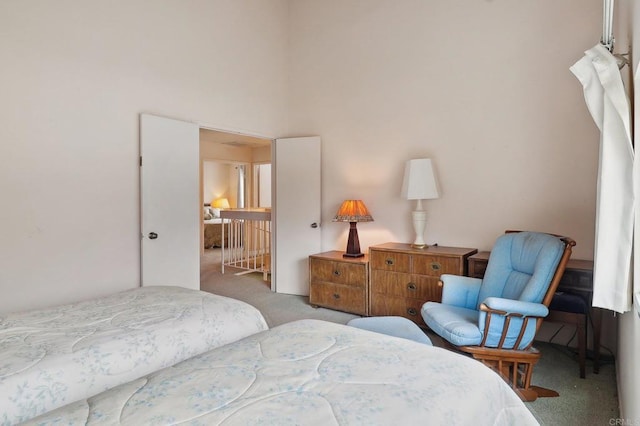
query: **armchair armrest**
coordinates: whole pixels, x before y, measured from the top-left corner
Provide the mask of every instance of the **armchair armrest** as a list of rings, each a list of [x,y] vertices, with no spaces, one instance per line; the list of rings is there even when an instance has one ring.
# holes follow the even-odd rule
[[[525,317],[537,317],[542,318],[547,316],[549,312],[548,308],[544,304],[494,297],[489,297],[481,303],[488,308],[494,313],[498,313],[503,312],[503,315],[509,314],[514,315],[519,315]],[[482,307],[481,305],[481,310],[486,310]]]
[[[472,309],[477,309],[478,297],[482,281],[481,279],[449,274],[443,274],[440,278],[442,285],[443,283],[442,304],[450,305]]]
[[[478,320],[479,327],[484,331],[483,341],[479,345],[503,349],[524,349],[530,346],[535,336],[539,322],[548,315],[548,308],[543,304],[493,297],[487,297],[480,305],[480,314]]]

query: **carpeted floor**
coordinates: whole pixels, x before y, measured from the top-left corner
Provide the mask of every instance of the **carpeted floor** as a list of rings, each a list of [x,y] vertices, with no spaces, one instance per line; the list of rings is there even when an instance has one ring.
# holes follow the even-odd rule
[[[606,426],[614,424],[619,416],[614,362],[602,362],[599,375],[593,374],[592,364],[587,362],[587,375],[585,379],[579,379],[577,358],[573,350],[559,345],[539,342],[535,345],[542,353],[542,358],[534,369],[533,384],[558,391],[561,396],[554,398],[541,398],[526,404],[542,425],[585,426]],[[271,293],[270,283],[263,281],[262,274],[254,273],[235,275],[233,269],[225,268],[225,274],[221,274],[220,259],[220,249],[207,249],[201,261],[201,290],[242,300],[258,308],[263,314],[270,327],[302,318],[314,318],[339,323],[345,323],[358,316],[342,312],[321,308],[312,308],[308,303],[308,297]],[[429,334],[436,346],[440,343],[437,336]]]

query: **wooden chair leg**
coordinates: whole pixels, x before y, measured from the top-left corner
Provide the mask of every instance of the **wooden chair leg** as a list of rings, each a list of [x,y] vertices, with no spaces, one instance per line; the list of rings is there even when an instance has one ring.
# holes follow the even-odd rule
[[[591,314],[593,321],[593,335],[594,363],[593,370],[595,374],[599,373],[600,344],[601,333],[602,315],[603,309],[597,308],[592,308]]]
[[[550,397],[559,396],[558,392],[548,389],[531,385],[533,368],[540,358],[540,352],[534,348],[530,348],[524,351],[502,350],[488,348],[467,346],[459,348],[463,351],[470,354],[475,358],[496,371],[512,388],[520,397],[524,401],[533,401],[540,397]]]

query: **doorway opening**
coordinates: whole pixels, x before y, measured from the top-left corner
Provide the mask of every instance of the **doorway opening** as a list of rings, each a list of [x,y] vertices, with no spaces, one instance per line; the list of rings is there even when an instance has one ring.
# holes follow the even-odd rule
[[[221,210],[256,209],[256,208],[271,209],[271,148],[272,140],[222,131],[200,128],[200,186],[202,217],[200,229],[201,249],[200,263],[201,281],[211,278],[211,274],[222,274],[223,251],[227,251],[237,243],[230,239],[232,223],[230,219],[220,217]],[[235,275],[226,271],[230,278]],[[265,285],[271,285],[266,280]]]

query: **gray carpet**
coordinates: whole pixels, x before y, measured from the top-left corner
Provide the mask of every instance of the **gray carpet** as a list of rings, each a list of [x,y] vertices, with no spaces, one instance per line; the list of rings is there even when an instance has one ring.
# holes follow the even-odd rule
[[[542,352],[542,358],[534,369],[533,380],[534,385],[556,390],[561,396],[554,398],[541,398],[526,404],[542,425],[557,425],[570,426],[575,425],[604,426],[614,424],[619,415],[615,373],[615,366],[613,362],[601,362],[600,373],[594,375],[591,362],[587,361],[587,375],[585,379],[579,379],[577,357],[571,348],[538,341],[535,346]],[[319,319],[339,323],[345,323],[358,316],[342,312],[321,308],[312,308],[308,303],[308,297],[277,294],[270,291],[270,283],[263,281],[262,274],[255,273],[235,275],[233,269],[225,268],[225,275],[221,274],[220,261],[220,249],[206,249],[201,262],[201,290],[242,300],[258,308],[263,314],[270,327],[299,319],[308,318]],[[440,345],[439,337],[429,334],[435,344]]]

